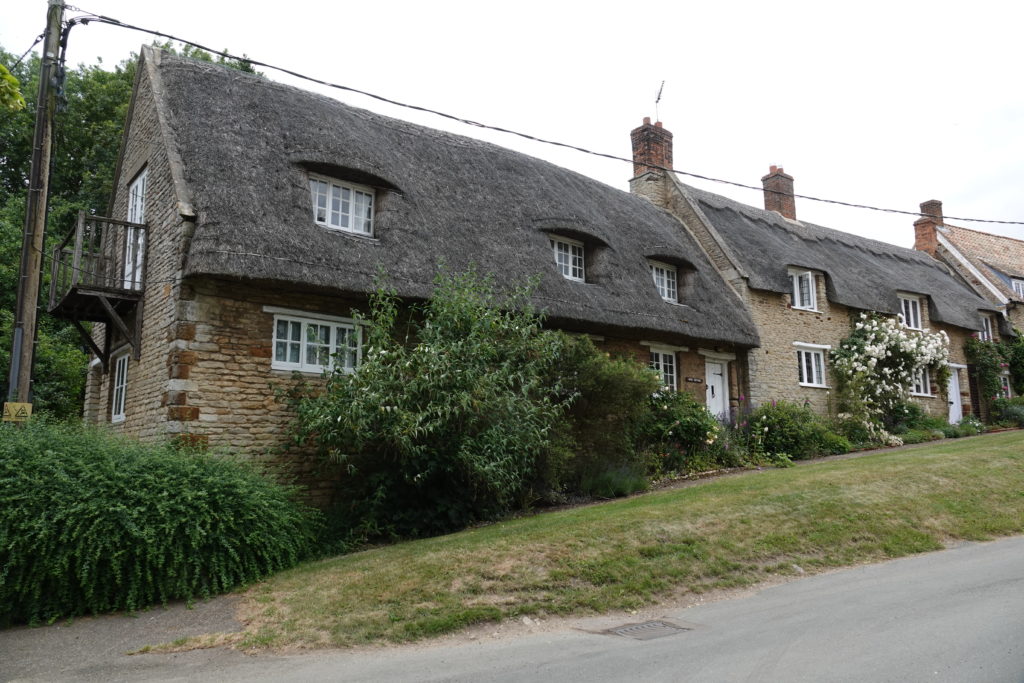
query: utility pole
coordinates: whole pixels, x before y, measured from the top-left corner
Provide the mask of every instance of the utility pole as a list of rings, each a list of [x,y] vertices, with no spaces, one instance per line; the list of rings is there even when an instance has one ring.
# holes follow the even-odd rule
[[[31,399],[32,369],[36,334],[38,303],[41,284],[41,259],[43,250],[47,207],[49,172],[53,135],[53,122],[56,105],[56,92],[53,87],[58,71],[58,60],[64,8],[63,0],[49,0],[36,106],[36,115],[25,222],[17,294],[9,382],[8,401],[27,405]],[[16,414],[5,405],[4,418]],[[19,408],[22,415],[25,409]]]

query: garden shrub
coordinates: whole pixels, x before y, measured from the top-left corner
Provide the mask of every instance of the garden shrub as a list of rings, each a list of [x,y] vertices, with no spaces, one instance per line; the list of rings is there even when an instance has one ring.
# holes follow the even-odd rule
[[[983,423],[974,415],[967,415],[961,419],[957,425],[957,437],[972,436],[984,432],[985,428]]]
[[[35,417],[22,427],[0,424],[0,623],[50,621],[61,617],[123,609],[134,610],[172,600],[200,598],[220,593],[295,564],[312,550],[315,518],[311,511],[291,500],[291,491],[264,478],[251,467],[224,457],[177,452],[169,446],[143,445],[99,430]]]
[[[399,324],[399,302],[394,292],[381,288],[371,296],[369,313],[361,319],[366,347],[358,372],[346,373],[340,367],[326,377],[326,387],[293,392],[295,440],[314,445],[323,456],[344,466],[345,473],[336,494],[341,506],[332,512],[353,542],[372,537],[429,535],[459,529],[475,521],[497,517],[529,501],[539,459],[550,454],[561,419],[578,394],[574,386],[562,383],[558,365],[570,343],[567,335],[542,330],[542,318],[528,307],[528,287],[500,297],[491,280],[469,272],[457,275],[439,274],[431,299],[411,311],[409,324]]]
[[[750,415],[748,421],[751,449],[769,456],[783,454],[796,460],[851,450],[849,442],[842,436],[833,433],[817,414],[807,406],[785,401],[774,401],[757,407]]]
[[[562,336],[558,359],[547,382],[553,386],[561,386],[564,393],[575,397],[553,435],[551,446],[539,456],[536,475],[531,487],[537,497],[544,500],[557,499],[559,493],[588,493],[588,482],[607,473],[609,477],[618,477],[616,473],[642,471],[643,467],[634,444],[633,425],[647,421],[651,408],[649,398],[658,387],[659,382],[654,372],[631,357],[617,357],[597,350],[588,337],[550,333]]]
[[[648,402],[650,409],[644,419],[637,422],[634,427],[634,440],[639,450],[649,453],[649,468],[652,475],[713,469],[717,464],[717,456],[726,457],[729,451],[723,447],[713,448],[723,428],[706,407],[685,391],[660,390],[650,395]]]
[[[1024,397],[1015,397],[1011,398],[1001,398],[993,401],[992,408],[992,417],[994,422],[1010,426],[1020,427],[1024,427]]]

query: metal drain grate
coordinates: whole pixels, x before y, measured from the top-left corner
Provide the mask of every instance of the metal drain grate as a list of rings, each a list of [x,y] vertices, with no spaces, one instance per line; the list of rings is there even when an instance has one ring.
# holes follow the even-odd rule
[[[617,628],[609,629],[609,633],[639,640],[648,640],[676,634],[691,629],[675,625],[668,622],[660,621],[650,621],[642,623],[625,625]]]

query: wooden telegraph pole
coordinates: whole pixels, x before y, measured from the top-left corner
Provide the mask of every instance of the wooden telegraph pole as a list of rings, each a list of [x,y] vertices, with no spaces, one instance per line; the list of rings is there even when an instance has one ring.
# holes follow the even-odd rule
[[[58,71],[58,57],[64,9],[63,0],[49,0],[45,35],[39,82],[27,204],[17,294],[9,381],[8,402],[4,407],[3,416],[4,421],[22,419],[31,414],[31,387],[39,295],[41,282],[41,258],[43,253],[54,114],[56,106],[56,92],[53,87]]]

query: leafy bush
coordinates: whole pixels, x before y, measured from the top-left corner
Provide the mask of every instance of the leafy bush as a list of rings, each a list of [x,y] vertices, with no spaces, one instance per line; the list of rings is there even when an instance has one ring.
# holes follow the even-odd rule
[[[206,597],[261,578],[296,563],[310,551],[314,532],[312,512],[290,500],[290,492],[260,476],[252,468],[228,459],[174,451],[169,447],[146,446],[94,429],[35,418],[20,429],[4,423],[0,432],[0,623],[50,621],[59,617],[123,609],[132,610],[171,600]]]
[[[850,443],[842,436],[832,433],[819,416],[808,407],[785,401],[772,402],[758,407],[749,415],[748,426],[751,450],[770,456],[784,454],[793,459],[803,459],[817,456],[850,449]]]
[[[895,434],[902,434],[908,431],[913,430],[928,432],[935,430],[942,430],[949,424],[945,419],[929,415],[922,405],[914,401],[906,401],[894,405],[893,415],[887,422],[892,425],[891,431]]]
[[[714,468],[717,454],[723,456],[728,452],[723,448],[713,449],[723,428],[705,407],[685,391],[658,391],[650,395],[648,402],[650,409],[644,419],[637,422],[634,427],[634,439],[639,449],[651,453],[650,462],[651,473],[655,475],[674,472],[689,472]]]
[[[904,444],[916,444],[941,439],[945,437],[945,432],[940,429],[911,429],[901,434],[900,437]]]
[[[967,415],[961,419],[957,426],[956,433],[956,437],[971,436],[982,433],[985,428],[982,422],[975,415]]]
[[[1001,398],[994,401],[992,407],[992,416],[994,421],[1001,424],[1020,427],[1024,427],[1024,397],[1016,397],[1012,398]]]
[[[399,325],[399,301],[393,292],[381,289],[372,295],[368,315],[362,319],[366,349],[358,372],[348,373],[339,368],[327,377],[325,389],[299,390],[291,396],[296,415],[294,434],[299,443],[313,443],[322,455],[346,467],[338,495],[342,505],[335,513],[355,542],[369,537],[429,535],[460,528],[474,521],[497,517],[528,500],[540,457],[550,452],[558,423],[576,396],[576,388],[560,383],[558,365],[568,346],[568,336],[542,330],[540,317],[527,306],[529,289],[518,290],[506,297],[498,296],[490,279],[471,273],[438,276],[432,298],[412,311],[414,319],[407,325]]]
[[[651,370],[631,357],[615,357],[597,350],[588,337],[562,335],[559,359],[547,381],[549,385],[563,387],[563,392],[576,397],[559,423],[550,448],[539,457],[535,479],[531,487],[536,496],[545,499],[561,493],[589,493],[587,482],[606,473],[643,470],[636,454],[633,426],[647,420],[651,409],[649,398],[659,385],[658,379]]]

